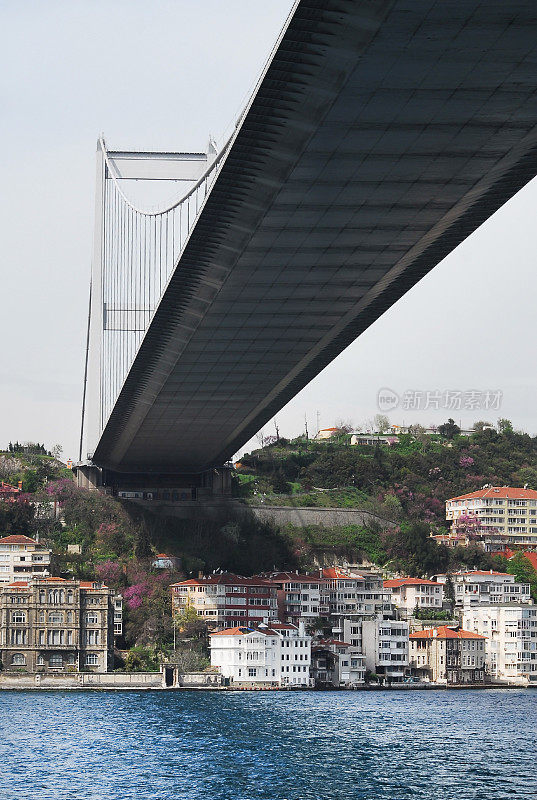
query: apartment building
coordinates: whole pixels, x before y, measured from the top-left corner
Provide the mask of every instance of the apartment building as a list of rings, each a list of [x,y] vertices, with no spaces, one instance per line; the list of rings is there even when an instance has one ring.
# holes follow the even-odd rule
[[[268,582],[276,589],[277,597],[277,619],[297,625],[300,620],[308,621],[329,613],[329,607],[324,598],[325,580],[293,572],[271,572],[257,576]]]
[[[352,570],[339,567],[321,568],[313,577],[323,580],[325,585],[321,589],[321,601],[329,616],[336,620],[345,618],[360,617],[376,614],[392,610],[391,601],[391,594],[389,590],[384,589],[382,574],[369,570],[364,570],[359,573]],[[341,633],[340,626],[336,626],[333,633]]]
[[[401,682],[407,673],[409,664],[409,626],[407,621],[378,617],[373,619],[364,619],[361,623],[361,651],[365,658],[365,669],[376,673],[389,682]],[[344,633],[348,626],[352,631],[352,623],[345,621]]]
[[[472,570],[458,572],[451,575],[455,596],[455,607],[462,608],[484,604],[523,603],[527,604],[531,603],[530,584],[516,582],[515,577],[511,574],[491,570],[487,571]],[[448,579],[447,574],[437,575],[438,582],[445,585]]]
[[[211,665],[218,668],[221,673],[233,683],[250,685],[295,686],[310,686],[311,648],[311,637],[306,634],[303,622],[299,626],[273,621],[269,625],[262,623],[254,627],[237,626],[212,633],[210,637]]]
[[[192,579],[176,583],[171,586],[172,598],[172,613],[175,617],[189,607],[194,609],[198,615],[212,628],[229,628],[237,626],[250,626],[277,619],[277,591],[274,585],[261,577],[248,578],[230,573],[216,573],[209,576]]]
[[[0,656],[4,671],[53,672],[86,670],[104,673],[113,667],[114,623],[115,612],[114,591],[98,582],[68,580],[52,577],[45,577],[0,586]]]
[[[363,684],[365,680],[365,657],[358,648],[353,647],[350,643],[332,639],[324,639],[312,646],[311,665],[311,675],[316,686],[355,687]]]
[[[51,550],[43,546],[33,539],[24,535],[11,535],[0,538],[0,584],[8,584],[16,581],[27,580],[37,577],[47,577],[50,573]]]
[[[484,683],[486,655],[485,650],[485,636],[466,630],[455,630],[446,626],[441,626],[410,633],[410,666],[414,675],[436,683],[450,685],[475,684]]]
[[[537,606],[512,603],[501,605],[481,605],[464,609],[462,616],[464,627],[487,638],[485,643],[487,669],[492,679],[525,685],[529,683],[537,683]]]
[[[443,602],[443,585],[430,580],[408,577],[403,577],[384,581],[384,589],[391,591],[391,603],[402,612],[403,616],[410,617],[415,609],[424,610],[441,610]]]
[[[452,523],[452,530],[456,531],[461,518],[475,518],[480,524],[483,530],[481,537],[491,536],[491,541],[500,541],[520,547],[537,545],[537,491],[523,488],[485,486],[481,490],[446,500],[446,519]]]

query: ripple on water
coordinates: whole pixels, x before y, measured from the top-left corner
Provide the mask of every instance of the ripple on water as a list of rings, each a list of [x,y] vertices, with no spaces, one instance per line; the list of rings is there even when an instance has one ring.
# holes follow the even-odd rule
[[[537,797],[537,778],[534,770],[536,693],[530,691],[478,691],[365,693],[359,692],[249,693],[39,692],[5,692],[0,695],[0,800],[198,800],[340,800],[505,800]]]

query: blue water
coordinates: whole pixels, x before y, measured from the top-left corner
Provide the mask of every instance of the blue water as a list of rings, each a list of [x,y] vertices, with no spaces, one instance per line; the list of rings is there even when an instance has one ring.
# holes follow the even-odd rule
[[[354,798],[373,800],[401,800],[411,798],[502,800],[537,797],[537,774],[534,761],[537,691],[494,690],[469,691],[249,693],[169,692],[1,692],[0,697],[0,799],[5,800],[173,800],[326,800]]]

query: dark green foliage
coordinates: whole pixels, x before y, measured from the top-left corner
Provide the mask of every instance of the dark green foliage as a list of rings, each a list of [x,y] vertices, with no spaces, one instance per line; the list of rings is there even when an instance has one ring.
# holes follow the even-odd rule
[[[537,574],[530,561],[521,552],[515,554],[512,558],[507,561],[507,571],[515,576],[517,582],[529,583],[532,598],[534,602],[537,602]]]
[[[18,534],[30,536],[34,535],[34,507],[28,503],[20,502],[0,502],[0,535],[5,536],[14,534]]]

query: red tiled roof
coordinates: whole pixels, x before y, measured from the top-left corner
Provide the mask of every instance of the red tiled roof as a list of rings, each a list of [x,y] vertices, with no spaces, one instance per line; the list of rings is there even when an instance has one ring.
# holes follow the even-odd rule
[[[25,588],[29,586],[28,582],[17,581],[7,585],[7,588]]]
[[[9,535],[0,539],[0,544],[34,544],[38,544],[35,540],[27,536],[23,535]]]
[[[272,588],[270,582],[265,579],[259,578],[248,578],[231,573],[223,573],[212,575],[198,579],[190,579],[172,584],[172,586],[184,586],[223,585],[261,586]]]
[[[471,571],[462,571],[454,573],[452,575],[485,576],[507,576],[512,577],[510,573],[496,571],[490,570],[475,570]]]
[[[108,587],[104,584],[97,581],[80,581],[80,588],[85,589],[92,590],[96,590],[107,589]],[[98,588],[93,584],[98,583]]]
[[[486,639],[486,637],[469,631],[461,630],[456,631],[444,625],[437,628],[429,628],[411,633],[409,636],[410,639],[432,639],[436,638],[441,639]],[[434,631],[437,631],[436,635],[434,635]]]
[[[258,626],[254,627],[248,626],[237,626],[219,631],[209,634],[212,636],[236,636],[247,635],[252,633],[256,633],[270,636],[271,635],[275,635],[278,631],[283,629],[288,630],[297,630],[296,626],[280,623],[271,623],[271,627]]]
[[[402,586],[431,585],[437,586],[440,585],[432,581],[427,579],[423,579],[408,577],[403,578],[387,580],[383,581],[384,588],[398,588]]]
[[[292,582],[303,583],[318,582],[322,582],[323,579],[310,576],[293,572],[287,572],[277,572],[260,574],[258,577],[266,581],[279,583]]]
[[[529,489],[508,487],[488,487],[490,488],[480,490],[463,495],[451,498],[447,501],[484,498],[491,498],[495,497],[501,499],[537,499],[537,491]]]
[[[537,571],[537,552],[530,551],[526,551],[525,550],[524,555],[530,562],[534,570]]]
[[[362,575],[355,573],[351,573],[341,569],[337,567],[326,567],[312,574],[316,577],[320,577],[324,579],[363,579]]]
[[[327,638],[329,639],[323,639],[319,640],[319,645],[324,645],[328,646],[331,645],[335,645],[345,647],[352,647],[351,643],[345,642],[339,640],[333,639]]]
[[[20,491],[19,487],[14,487],[3,481],[2,481],[0,485],[0,494],[3,493],[19,493]]]

